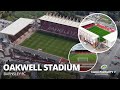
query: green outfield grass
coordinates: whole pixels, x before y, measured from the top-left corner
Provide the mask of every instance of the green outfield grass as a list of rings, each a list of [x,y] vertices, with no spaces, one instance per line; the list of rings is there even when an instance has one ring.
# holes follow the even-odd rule
[[[94,26],[88,29],[88,30],[98,35],[99,35],[99,41],[102,42],[104,41],[103,35],[104,36],[110,33],[110,32],[107,31],[96,26]]]
[[[68,56],[69,51],[72,47],[73,46],[78,42],[74,41],[73,41],[62,37],[53,35],[46,33],[41,32],[37,32],[35,33],[28,39],[24,41],[21,45],[27,47],[38,50],[39,49],[41,49],[45,52],[56,55],[61,56],[65,58],[69,57]]]
[[[71,63],[80,62],[88,62],[93,63],[91,62],[96,62],[96,57],[97,59],[96,54],[72,54],[72,52],[69,56],[70,61]],[[83,57],[84,60],[82,60]],[[79,61],[78,62],[78,60],[79,60]]]

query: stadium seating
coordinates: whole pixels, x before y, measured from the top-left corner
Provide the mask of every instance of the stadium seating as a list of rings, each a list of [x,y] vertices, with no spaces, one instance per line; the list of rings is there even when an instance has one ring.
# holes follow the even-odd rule
[[[108,27],[101,24],[97,24],[96,26],[98,26],[98,27],[106,30],[110,32],[114,32],[115,30],[111,28],[108,28]],[[95,25],[94,23],[90,24],[87,25],[81,27],[84,27],[82,28],[88,29]]]
[[[90,24],[83,26],[83,28],[88,29],[94,26],[96,24],[93,23],[91,24]]]
[[[36,62],[44,64],[53,64],[59,62],[59,58],[58,61],[55,60],[51,58],[42,56],[42,54],[40,54],[37,50],[36,52],[37,54],[30,52],[28,51],[30,50],[23,50],[25,51],[13,48],[9,51],[12,51],[10,52],[11,54],[11,58],[16,60],[23,61],[28,61],[32,63],[32,62]],[[21,46],[21,48],[22,48],[22,47]]]
[[[15,41],[27,32],[28,32],[28,31],[30,27],[31,26],[28,26],[26,27],[14,36],[9,36],[11,35],[8,36],[12,43],[13,42]]]
[[[87,50],[74,50],[76,51],[71,51],[72,54],[84,54],[89,53],[89,54],[91,53]]]
[[[62,35],[60,36],[70,37],[68,38],[78,39],[77,32],[78,34],[78,29],[77,28],[64,25],[50,22],[41,20],[41,25],[40,30],[41,30],[52,33]]]
[[[115,30],[111,28],[109,28],[106,26],[99,24],[97,24],[97,26],[106,30],[110,32],[114,32]]]

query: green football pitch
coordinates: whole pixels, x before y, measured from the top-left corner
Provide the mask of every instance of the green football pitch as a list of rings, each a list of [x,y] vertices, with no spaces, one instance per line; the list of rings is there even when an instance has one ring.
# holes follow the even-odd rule
[[[73,63],[80,62],[84,62],[95,63],[97,58],[96,54],[79,54],[81,53],[77,54],[72,54],[72,52],[69,56],[70,62]]]
[[[67,59],[68,55],[69,52],[72,47],[73,46],[78,42],[68,39],[67,39],[63,37],[57,36],[42,32],[36,32],[28,39],[27,39],[22,43],[20,44],[23,46],[31,48],[36,50],[41,49],[42,49],[42,51],[52,54],[59,56],[61,56]]]
[[[88,29],[88,30],[98,35],[99,35],[99,41],[102,42],[104,41],[103,35],[104,36],[110,33],[110,32],[107,31],[96,26],[94,26]]]

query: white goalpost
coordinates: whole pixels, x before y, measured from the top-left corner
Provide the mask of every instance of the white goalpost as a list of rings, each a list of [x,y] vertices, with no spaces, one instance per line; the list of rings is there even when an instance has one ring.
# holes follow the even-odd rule
[[[79,62],[88,62],[88,57],[78,57],[77,60]]]

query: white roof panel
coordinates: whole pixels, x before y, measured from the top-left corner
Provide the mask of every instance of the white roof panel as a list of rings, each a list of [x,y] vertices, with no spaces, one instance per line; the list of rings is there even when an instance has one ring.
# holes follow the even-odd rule
[[[8,34],[9,35],[13,35],[14,36],[15,35],[23,29],[34,21],[33,19],[24,18],[20,18],[5,28],[1,31],[0,32],[1,33]]]
[[[54,21],[56,22],[60,19],[57,18],[55,18]]]
[[[116,40],[117,38],[117,31],[113,32],[103,37],[105,39],[109,41],[110,42],[112,42]]]
[[[58,19],[57,23],[58,22],[59,24],[62,20],[63,19]]]
[[[75,27],[79,27],[79,23],[75,22],[73,22],[73,23]]]
[[[66,21],[68,20],[64,19],[63,20],[63,24],[67,24]]]
[[[74,27],[78,28],[80,23],[78,22],[73,21],[62,18],[60,18],[52,16],[45,15],[41,17],[38,19],[43,20],[56,23],[65,25]]]

